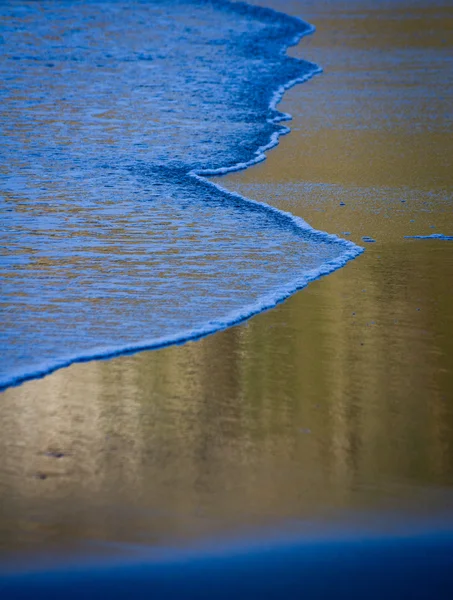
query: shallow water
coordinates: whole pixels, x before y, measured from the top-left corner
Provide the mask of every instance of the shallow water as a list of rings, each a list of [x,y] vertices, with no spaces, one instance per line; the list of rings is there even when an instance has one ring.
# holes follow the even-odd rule
[[[137,4],[86,2],[3,4],[3,52],[0,69],[4,85],[0,121],[3,130],[1,186],[2,191],[1,302],[2,313],[0,387],[48,372],[73,361],[184,340],[238,321],[280,300],[312,279],[343,264],[360,250],[332,237],[317,235],[307,226],[277,212],[243,201],[190,174],[257,161],[259,150],[286,129],[274,122],[284,117],[271,107],[279,87],[293,80],[307,78],[316,71],[316,65],[284,56],[285,47],[310,29],[304,22],[268,11],[219,3],[168,1]]]

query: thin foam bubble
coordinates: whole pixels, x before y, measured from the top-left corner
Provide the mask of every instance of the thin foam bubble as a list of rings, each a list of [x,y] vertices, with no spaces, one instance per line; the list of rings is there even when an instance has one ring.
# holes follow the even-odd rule
[[[405,236],[404,235],[405,239],[429,240],[431,239],[449,241],[453,241],[453,236],[450,236],[442,234],[431,234],[429,235],[423,235]]]

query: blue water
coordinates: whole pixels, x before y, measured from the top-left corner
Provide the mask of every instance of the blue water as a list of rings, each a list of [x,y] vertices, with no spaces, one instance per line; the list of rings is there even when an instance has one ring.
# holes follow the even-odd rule
[[[214,546],[180,549],[155,549],[123,547],[123,556],[104,560],[86,558],[68,565],[54,560],[51,565],[27,564],[0,573],[0,593],[3,600],[72,598],[145,598],[162,599],[177,598],[210,599],[251,598],[364,599],[451,599],[453,595],[453,532],[449,530],[430,529],[389,535],[354,531],[346,533],[332,532],[326,535],[309,538],[280,539],[270,537],[233,543],[218,540]]]
[[[339,267],[362,251],[352,243],[315,231],[298,218],[225,191],[199,175],[225,172],[256,163],[287,129],[279,122],[289,117],[274,108],[286,88],[319,72],[315,65],[286,56],[286,48],[312,29],[300,20],[265,9],[220,1],[156,0],[140,2],[94,1],[78,2],[3,2],[0,6],[1,38],[0,147],[1,231],[1,333],[0,389],[42,375],[73,362],[180,342],[221,329],[274,305],[312,280]]]

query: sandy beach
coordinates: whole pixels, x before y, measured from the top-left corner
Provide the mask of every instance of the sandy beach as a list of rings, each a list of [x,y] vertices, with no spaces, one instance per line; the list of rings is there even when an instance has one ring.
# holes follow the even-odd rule
[[[453,119],[451,108],[453,89],[453,8],[440,1],[374,3],[370,0],[301,2],[261,0],[258,4],[274,7],[315,24],[318,31],[289,53],[321,65],[325,73],[288,91],[278,108],[292,114],[291,131],[261,165],[215,180],[226,188],[296,214],[316,228],[349,239],[366,248],[365,253],[336,272],[313,283],[283,303],[241,325],[184,345],[110,360],[78,364],[0,394],[0,552],[64,549],[73,551],[87,543],[120,542],[160,544],[297,522],[373,515],[409,513],[420,518],[451,509],[453,492],[453,240],[411,239],[406,236],[453,235]]]

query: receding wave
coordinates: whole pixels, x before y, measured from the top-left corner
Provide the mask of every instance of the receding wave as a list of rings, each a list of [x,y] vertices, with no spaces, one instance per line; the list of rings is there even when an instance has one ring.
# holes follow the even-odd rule
[[[2,359],[0,369],[0,389],[77,362],[187,341],[235,324],[281,301],[311,281],[338,268],[363,250],[353,243],[313,229],[295,216],[224,190],[204,177],[244,168],[259,161],[287,130],[280,122],[289,117],[275,108],[285,89],[316,74],[318,66],[289,57],[285,49],[313,29],[302,21],[276,12],[239,3],[180,0],[157,0],[134,4],[119,1],[92,3],[49,2],[1,5],[3,48],[0,71],[5,86],[1,92],[0,121],[3,132],[1,183],[2,236],[1,253]]]

